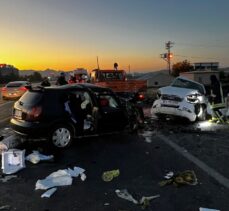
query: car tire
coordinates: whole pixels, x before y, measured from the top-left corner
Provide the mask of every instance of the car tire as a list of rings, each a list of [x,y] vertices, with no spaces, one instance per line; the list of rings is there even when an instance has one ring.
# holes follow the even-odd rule
[[[201,121],[205,121],[207,117],[207,113],[206,106],[204,105],[200,105],[198,114],[197,115],[197,120]]]
[[[61,125],[59,125],[55,127],[54,128],[50,134],[50,140],[53,146],[57,148],[66,148],[70,146],[72,142],[73,137],[73,133],[71,128],[68,126],[60,124]]]

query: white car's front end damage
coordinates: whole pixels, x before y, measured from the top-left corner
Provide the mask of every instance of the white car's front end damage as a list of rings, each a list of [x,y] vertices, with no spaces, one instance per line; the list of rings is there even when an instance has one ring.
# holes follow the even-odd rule
[[[151,110],[151,114],[155,114],[158,116],[174,116],[183,117],[193,122],[197,119],[203,120],[206,118],[206,114],[207,100],[205,96],[205,91],[204,86],[200,84],[184,78],[178,77],[170,86],[165,87],[158,89],[158,99],[154,103]],[[180,81],[175,81],[180,79],[184,84],[187,82],[189,86],[187,88],[181,87]],[[189,84],[194,84],[194,88]],[[197,87],[200,86],[200,88]]]

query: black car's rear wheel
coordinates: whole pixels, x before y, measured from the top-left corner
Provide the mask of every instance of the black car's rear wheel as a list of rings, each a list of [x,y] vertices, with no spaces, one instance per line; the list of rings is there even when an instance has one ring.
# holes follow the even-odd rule
[[[69,146],[71,144],[72,140],[72,131],[69,127],[62,125],[57,125],[52,131],[50,137],[52,143],[55,147],[60,148],[65,148]]]

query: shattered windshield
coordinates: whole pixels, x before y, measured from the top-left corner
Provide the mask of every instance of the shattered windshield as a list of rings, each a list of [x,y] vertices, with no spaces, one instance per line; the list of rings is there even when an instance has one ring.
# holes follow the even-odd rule
[[[194,82],[187,80],[179,78],[175,80],[174,81],[171,85],[173,87],[177,87],[189,89],[194,89],[198,91],[202,94],[205,94],[205,92],[204,88],[200,85]]]

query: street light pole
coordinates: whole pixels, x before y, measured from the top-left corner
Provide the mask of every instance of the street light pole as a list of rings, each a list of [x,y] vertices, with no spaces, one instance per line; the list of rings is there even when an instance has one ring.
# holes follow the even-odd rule
[[[168,41],[169,42],[165,43],[165,47],[167,51],[168,49],[167,58],[168,66],[169,74],[171,74],[171,61],[172,55],[170,50],[173,46],[174,42]]]

